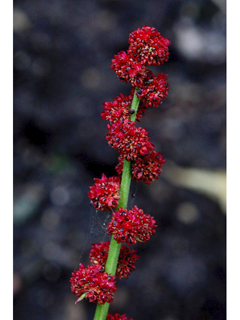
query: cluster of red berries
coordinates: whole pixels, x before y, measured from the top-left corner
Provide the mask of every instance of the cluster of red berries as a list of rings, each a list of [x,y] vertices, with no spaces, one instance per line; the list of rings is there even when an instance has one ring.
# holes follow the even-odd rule
[[[131,33],[129,36],[129,47],[127,51],[121,51],[115,55],[112,61],[111,67],[115,72],[121,81],[130,82],[133,87],[138,87],[139,89],[136,95],[140,98],[144,98],[145,102],[148,106],[156,107],[162,103],[162,99],[166,97],[168,93],[168,87],[167,76],[160,73],[156,76],[146,67],[150,65],[160,65],[167,61],[169,56],[168,47],[170,45],[170,41],[162,36],[156,29],[152,27],[144,26]]]
[[[113,293],[117,290],[115,277],[110,275],[104,271],[101,265],[97,264],[89,265],[85,268],[81,262],[79,267],[72,275],[70,280],[71,286],[71,291],[79,297],[76,302],[76,303],[84,298],[88,298],[90,302],[95,302],[99,304],[103,304],[107,301],[109,303],[113,301]]]
[[[78,296],[76,303],[80,301],[84,298],[89,299],[90,302],[95,302],[99,304],[109,303],[113,301],[113,295],[117,288],[116,285],[116,277],[110,275],[105,272],[105,265],[107,260],[110,243],[110,241],[93,244],[92,245],[89,256],[90,263],[86,268],[81,262],[79,268],[72,273],[72,277],[70,278],[71,290],[74,294]],[[121,247],[117,266],[116,275],[119,279],[126,278],[135,270],[135,263],[140,257],[136,254],[136,250],[131,250],[125,246]]]
[[[94,185],[89,187],[90,192],[89,190],[88,196],[91,201],[91,206],[98,211],[106,211],[114,209],[118,206],[118,202],[120,198],[119,194],[120,186],[120,177],[115,177],[117,176],[107,178],[103,173],[101,179],[96,178],[94,179],[95,183]]]
[[[92,206],[98,211],[112,211],[112,218],[107,227],[107,234],[112,235],[117,243],[131,245],[149,240],[154,233],[157,226],[153,217],[143,213],[143,210],[135,206],[130,210],[119,207],[121,175],[123,171],[124,161],[131,161],[131,178],[137,182],[141,181],[150,184],[153,180],[157,180],[162,170],[161,168],[165,160],[161,153],[154,150],[155,145],[151,142],[146,129],[136,125],[149,108],[159,106],[168,93],[167,75],[160,73],[156,76],[147,67],[151,65],[160,65],[168,60],[170,41],[162,36],[155,28],[145,26],[129,34],[129,47],[127,51],[121,51],[113,58],[111,66],[121,81],[129,82],[132,86],[131,93],[127,96],[121,94],[110,102],[105,102],[101,117],[108,121],[106,140],[110,146],[119,151],[118,164],[116,168],[118,176],[106,177],[103,173],[101,179],[94,179],[94,185],[89,187],[88,197]],[[72,292],[78,296],[77,302],[86,297],[91,302],[102,304],[113,301],[113,294],[116,290],[116,277],[105,272],[105,266],[109,251],[110,241],[92,244],[89,256],[90,264],[86,268],[82,265],[73,273],[70,280]],[[120,253],[116,270],[116,275],[119,279],[126,278],[135,270],[135,264],[139,257],[134,250],[122,245],[120,249]],[[116,313],[107,315],[107,320],[134,320]],[[134,93],[140,101],[137,111],[131,108]],[[135,121],[130,120],[135,114]]]
[[[106,320],[135,320],[131,318],[127,318],[125,314],[121,315],[117,313],[113,314],[108,314]]]
[[[119,163],[116,168],[118,174],[121,174],[123,158],[132,162],[132,179],[136,181],[142,181],[149,184],[154,180],[158,179],[161,172],[161,168],[166,159],[159,153],[153,150],[155,146],[149,140],[148,132],[143,127],[136,127],[136,122],[139,122],[141,118],[149,107],[158,107],[166,97],[168,93],[168,88],[167,75],[161,73],[154,75],[152,71],[148,69],[148,65],[160,65],[167,61],[169,55],[168,48],[170,41],[162,36],[155,28],[145,26],[131,33],[129,37],[129,47],[127,51],[121,51],[116,55],[112,61],[111,67],[118,76],[121,81],[130,82],[132,86],[132,90],[129,96],[125,96],[122,94],[111,102],[105,102],[101,117],[110,123],[106,126],[109,130],[106,137],[109,145],[113,148],[119,150]],[[136,94],[140,101],[135,122],[130,121],[131,115],[136,112],[130,108],[135,88],[137,88]]]
[[[135,160],[139,157],[148,155],[154,149],[154,144],[149,141],[150,139],[147,132],[145,128],[136,127],[134,122],[127,120],[122,121],[120,120],[116,123],[106,126],[110,129],[107,134],[106,138],[110,146],[115,149],[118,149],[120,154],[128,161]]]
[[[162,171],[161,167],[165,162],[166,161],[159,151],[157,152],[154,150],[151,152],[146,156],[144,157],[139,157],[134,161],[132,163],[132,179],[137,182],[143,181],[144,182],[149,185],[153,180],[157,180],[159,176]],[[118,159],[119,162],[115,169],[120,176],[121,176],[123,168],[124,158],[121,154]]]
[[[129,245],[136,244],[136,242],[145,242],[150,239],[150,238],[155,232],[155,228],[157,227],[156,222],[150,215],[144,214],[142,209],[141,209],[136,206],[135,205],[131,211],[126,209],[120,208],[112,214],[112,220],[108,223],[107,233],[113,236],[115,240],[119,243],[125,243]]]
[[[121,118],[121,122],[122,121],[126,119],[129,120],[130,117],[135,111],[129,107],[131,107],[132,100],[133,98],[134,88],[129,95],[125,97],[121,92],[120,96],[115,97],[113,101],[111,102],[104,102],[103,105],[104,107],[102,113],[101,111],[101,116],[103,119],[108,120],[110,124],[118,122]],[[139,122],[141,118],[145,113],[147,109],[147,108],[144,103],[140,102],[136,116],[136,121]]]
[[[120,253],[117,266],[116,275],[119,279],[126,278],[135,270],[135,262],[141,257],[136,254],[136,250],[130,250],[130,248],[126,246],[121,246]],[[90,262],[93,264],[100,264],[104,270],[107,259],[110,243],[111,242],[108,241],[99,243],[95,244],[92,244],[92,247],[90,251],[89,258]]]
[[[128,51],[130,55],[134,57],[144,65],[160,65],[168,60],[168,54],[169,56],[168,47],[170,45],[170,41],[158,32],[155,28],[147,26],[143,27],[138,29],[132,32],[129,36],[129,40],[130,46]]]

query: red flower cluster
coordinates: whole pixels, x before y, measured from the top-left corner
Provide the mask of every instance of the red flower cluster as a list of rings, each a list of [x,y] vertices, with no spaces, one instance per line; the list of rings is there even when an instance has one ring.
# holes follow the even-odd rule
[[[97,210],[104,211],[109,211],[116,208],[118,204],[118,201],[120,197],[119,195],[120,183],[120,177],[111,177],[107,178],[103,173],[101,179],[96,178],[94,179],[95,183],[94,185],[89,187],[90,192],[89,190],[88,196],[91,201],[92,206]]]
[[[134,160],[138,157],[147,155],[154,149],[154,144],[149,141],[148,133],[145,128],[137,127],[136,128],[135,123],[128,120],[123,121],[119,120],[118,122],[108,125],[107,128],[110,129],[106,137],[109,145],[114,149],[118,149],[120,154],[129,161]]]
[[[135,270],[135,262],[141,257],[136,254],[136,250],[131,250],[127,247],[126,246],[122,246],[120,250],[120,253],[117,266],[116,275],[119,279],[126,278]],[[91,251],[90,249],[89,259],[91,263],[95,264],[99,264],[104,268],[105,268],[106,260],[107,260],[110,242],[106,241],[107,242],[96,243],[98,244],[92,244]]]
[[[164,157],[162,156],[160,152],[156,152],[155,150],[152,150],[147,156],[143,157],[139,157],[134,161],[132,161],[132,178],[135,182],[139,182],[141,181],[149,185],[153,180],[158,180],[159,176],[162,171],[161,167],[166,161]],[[122,174],[124,157],[121,154],[118,158],[119,163],[118,164],[115,168],[118,174],[120,175]]]
[[[99,304],[103,304],[107,302],[109,303],[113,301],[113,295],[117,288],[116,283],[115,277],[110,275],[103,271],[103,268],[99,264],[95,265],[89,265],[85,268],[83,264],[80,264],[79,268],[72,273],[72,278],[70,279],[71,287],[71,291],[79,297],[76,302],[76,303],[84,298],[88,299],[91,302],[95,302]]]
[[[167,76],[167,75],[160,73],[156,76],[154,74],[150,73],[149,73],[147,78],[145,78],[142,86],[137,90],[137,94],[138,98],[140,98],[147,108],[148,107],[157,107],[161,104],[163,99],[167,97],[169,85],[168,87]]]
[[[141,209],[136,206],[134,206],[132,210],[129,210],[121,208],[117,211],[113,212],[112,219],[109,223],[107,229],[107,233],[113,236],[115,240],[119,243],[125,243],[128,245],[136,244],[136,242],[145,242],[150,239],[151,236],[156,232],[155,228],[157,227],[156,222],[150,215],[144,214],[142,209]]]
[[[162,36],[155,28],[144,26],[131,33],[129,36],[129,43],[130,45],[127,52],[121,51],[116,55],[112,61],[111,67],[115,72],[121,81],[130,82],[132,86],[141,89],[138,94],[138,98],[144,98],[147,106],[156,107],[161,104],[163,99],[167,96],[168,90],[167,75],[159,74],[156,76],[146,67],[150,65],[160,65],[167,61],[169,56],[168,47],[170,45],[170,41]]]
[[[107,318],[106,320],[135,320],[132,318],[128,318],[127,319],[126,314],[121,315],[117,313],[113,314],[108,313]]]
[[[93,207],[100,211],[112,211],[112,218],[107,227],[107,234],[111,235],[119,243],[124,243],[128,246],[121,246],[116,271],[116,275],[119,279],[126,278],[134,271],[136,262],[139,258],[135,250],[130,250],[129,246],[141,242],[146,242],[156,231],[156,222],[153,217],[148,214],[144,214],[143,210],[135,206],[130,210],[119,207],[120,193],[120,176],[122,175],[124,159],[131,162],[132,179],[136,181],[142,181],[149,184],[158,178],[162,170],[162,166],[165,160],[161,153],[154,150],[155,145],[151,142],[146,129],[141,127],[136,127],[136,123],[132,121],[133,117],[137,123],[148,109],[160,105],[168,93],[167,75],[160,73],[156,76],[148,69],[148,65],[160,65],[168,60],[170,41],[162,36],[155,28],[144,26],[131,33],[129,37],[129,47],[127,51],[120,51],[112,61],[111,67],[116,73],[121,81],[128,82],[133,86],[128,96],[121,95],[116,97],[110,102],[105,102],[101,117],[109,122],[107,126],[108,130],[106,137],[108,144],[119,151],[119,162],[115,169],[119,176],[107,178],[103,173],[101,179],[94,178],[94,185],[89,187],[88,196]],[[113,295],[116,290],[116,281],[114,276],[105,272],[105,268],[110,246],[110,241],[92,244],[89,256],[90,264],[85,268],[83,264],[73,273],[70,280],[72,292],[78,296],[77,302],[85,298],[92,302],[100,304],[113,302]],[[127,318],[125,314],[121,315],[117,313],[113,314],[107,314],[107,320],[135,320]],[[140,101],[138,106],[137,112],[132,108],[132,101],[137,97]],[[137,104],[133,104],[134,108],[137,108]],[[121,192],[124,188],[124,183]]]
[[[130,45],[128,50],[129,54],[144,65],[160,65],[168,60],[169,53],[168,50],[168,46],[170,45],[170,41],[162,36],[154,27],[145,26],[137,29],[129,35],[129,41]]]
[[[101,117],[104,119],[109,121],[109,123],[113,123],[117,122],[120,118],[125,119],[129,119],[130,115],[131,115],[130,110],[131,102],[132,104],[133,95],[131,94],[125,97],[122,93],[120,96],[114,98],[113,102],[104,102],[103,106],[104,106],[103,110],[101,113]]]
[[[120,94],[120,96],[115,97],[113,101],[111,102],[104,102],[103,105],[104,107],[102,112],[101,113],[101,117],[104,119],[109,121],[109,123],[115,123],[119,121],[121,118],[121,120],[125,120],[125,119],[129,120],[131,115],[135,112],[132,108],[131,110],[131,105],[133,97],[133,89],[131,93],[131,94],[127,96]],[[144,114],[147,109],[144,104],[140,102],[136,117],[136,121],[140,121],[140,119]]]
[[[118,54],[114,55],[114,59],[112,59],[112,62],[111,67],[115,72],[118,76],[121,81],[127,82],[131,81],[133,85],[134,83],[135,78],[142,70],[142,64],[135,61],[133,59],[128,53],[124,51],[120,51]]]
[[[135,122],[130,122],[130,117],[135,111],[131,109],[131,104],[133,97],[135,88],[137,88],[136,94],[140,101],[135,121],[139,121],[149,107],[158,107],[166,97],[168,93],[168,88],[167,75],[160,73],[156,76],[146,67],[150,65],[160,65],[167,61],[169,55],[168,48],[170,41],[162,36],[155,28],[144,26],[129,34],[129,47],[127,52],[121,51],[116,55],[112,61],[111,67],[122,81],[130,82],[133,87],[129,96],[121,95],[115,98],[113,102],[105,102],[103,110],[101,114],[102,118],[109,121],[107,127],[109,130],[106,137],[109,145],[113,148],[119,150],[119,163],[116,168],[119,175],[122,173],[123,159],[132,161],[132,179],[136,181],[142,181],[149,184],[158,178],[162,170],[161,168],[165,160],[161,154],[153,150],[155,145],[149,141],[148,132],[143,128],[135,126]]]

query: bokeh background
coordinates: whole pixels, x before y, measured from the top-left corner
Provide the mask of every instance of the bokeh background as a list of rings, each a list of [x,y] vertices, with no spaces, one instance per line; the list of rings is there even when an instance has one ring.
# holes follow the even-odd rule
[[[110,148],[105,139],[107,122],[100,118],[103,101],[110,101],[121,92],[126,95],[130,92],[130,85],[119,81],[114,72],[110,68],[111,60],[118,51],[127,49],[129,33],[144,25],[153,26],[171,41],[169,61],[162,66],[151,69],[155,72],[167,73],[169,78],[169,95],[160,107],[147,112],[140,124],[150,132],[151,140],[167,160],[160,178],[149,186],[132,184],[130,206],[135,204],[156,218],[158,226],[157,233],[146,243],[135,247],[140,255],[136,270],[128,280],[118,281],[118,288],[110,311],[126,315],[137,320],[222,320],[226,318],[226,276],[226,218],[225,166],[226,162],[226,74],[225,69],[226,20],[225,0],[208,1],[154,0],[147,1],[107,0],[94,1],[54,0],[14,0],[14,320],[91,320],[96,306],[85,301],[74,305],[76,298],[70,291],[69,277],[80,262],[88,264],[88,251],[92,242],[106,239],[105,232],[106,218],[101,214],[96,214],[90,206],[87,194],[94,177],[100,177],[103,171],[107,176],[116,175],[114,168],[117,163],[117,151]]]

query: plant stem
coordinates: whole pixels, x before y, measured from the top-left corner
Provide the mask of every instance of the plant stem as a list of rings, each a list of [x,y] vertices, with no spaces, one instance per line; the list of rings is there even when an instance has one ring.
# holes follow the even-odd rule
[[[138,89],[138,87],[136,87],[134,92],[133,101],[132,99],[131,109],[134,109],[135,111],[135,113],[131,115],[130,120],[134,122],[135,121],[138,108],[140,101],[139,97],[138,99],[136,93]]]
[[[124,159],[123,169],[120,190],[120,197],[119,204],[117,209],[121,208],[126,209],[128,203],[129,193],[131,181],[131,162]],[[121,247],[121,243],[117,243],[117,241],[112,236],[110,244],[108,256],[107,261],[105,267],[105,272],[115,276],[120,251]],[[95,313],[94,320],[106,320],[110,304],[106,303],[101,305],[97,305],[96,311]],[[131,121],[135,121],[138,108],[140,101],[137,97],[136,93],[137,87],[135,89],[131,107],[130,109],[134,109],[135,111],[130,118]]]

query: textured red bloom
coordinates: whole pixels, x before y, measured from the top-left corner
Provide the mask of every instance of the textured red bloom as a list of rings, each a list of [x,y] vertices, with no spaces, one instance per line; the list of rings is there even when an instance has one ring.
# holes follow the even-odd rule
[[[128,278],[128,277],[135,269],[135,262],[141,257],[136,254],[136,250],[131,250],[127,247],[126,246],[122,246],[120,250],[120,253],[117,266],[116,275],[119,279],[124,278]],[[89,256],[90,262],[94,264],[99,264],[104,268],[105,268],[106,260],[107,260],[110,242],[106,241],[107,242],[96,243],[98,244],[92,244],[92,245]]]
[[[149,185],[153,180],[158,180],[159,176],[162,171],[161,167],[166,161],[164,157],[162,156],[160,152],[155,152],[157,151],[153,150],[147,156],[139,157],[134,161],[132,161],[131,174],[132,172],[132,178],[135,182],[139,182],[141,181]],[[120,155],[118,158],[119,163],[118,164],[115,168],[118,174],[120,175],[122,174],[124,158]]]
[[[126,314],[121,315],[117,313],[113,314],[108,313],[107,318],[106,320],[135,320],[132,318],[128,318],[127,319]]]
[[[135,77],[131,79],[131,83],[134,90],[134,87],[142,87],[146,81],[152,77],[153,73],[152,71],[145,67],[143,67],[141,71],[142,72],[137,73]]]
[[[124,278],[128,278],[128,276],[136,269],[135,262],[141,257],[136,254],[137,251],[135,250],[131,250],[127,247],[125,246],[121,246],[119,258],[117,268],[116,275],[117,275],[119,279]]]
[[[140,62],[144,65],[160,65],[167,61],[169,56],[168,47],[170,45],[170,41],[162,36],[154,27],[144,26],[141,28],[139,28],[131,33],[130,32],[129,39],[130,44],[128,52],[136,61]]]
[[[146,183],[146,184],[150,184],[153,180],[157,180],[162,170],[161,168],[163,164],[166,161],[160,152],[156,152],[154,149],[150,154],[145,157],[140,158],[140,157],[136,159],[136,160],[132,165],[132,170],[133,180],[138,181],[142,181]]]
[[[112,59],[112,62],[111,67],[115,72],[121,81],[127,82],[132,81],[132,80],[142,69],[142,64],[133,60],[131,56],[126,52],[121,50],[118,54],[114,55],[114,59]]]
[[[79,268],[72,273],[72,277],[70,279],[71,287],[71,291],[79,297],[76,302],[76,303],[84,298],[88,299],[90,302],[94,302],[99,304],[103,304],[107,302],[109,303],[113,301],[113,295],[117,288],[116,283],[115,277],[110,275],[103,271],[102,267],[99,264],[95,265],[89,265],[85,268],[83,264],[80,264]]]
[[[102,118],[107,120],[111,123],[117,122],[120,118],[127,119],[129,119],[131,114],[130,113],[130,107],[132,102],[133,96],[132,94],[129,95],[125,97],[122,93],[120,96],[113,98],[115,99],[111,102],[104,102],[103,106],[104,106],[102,113],[101,111],[101,116]]]
[[[109,223],[107,229],[107,234],[112,234],[115,240],[119,243],[125,243],[128,245],[136,244],[136,242],[145,242],[150,239],[151,236],[156,232],[155,228],[157,227],[156,222],[150,215],[144,214],[142,209],[140,209],[135,205],[132,210],[129,210],[121,208],[117,211],[113,212],[112,219]]]
[[[89,190],[88,196],[91,201],[92,206],[97,210],[102,211],[109,211],[117,207],[120,196],[119,197],[120,183],[120,177],[111,177],[107,178],[103,173],[101,179],[95,178],[94,181],[95,181],[94,185],[89,187],[90,192]]]
[[[152,149],[154,148],[154,144],[149,141],[148,132],[143,128],[135,126],[135,122],[133,122],[126,120],[123,121],[119,120],[118,122],[108,125],[107,128],[110,129],[106,137],[109,145],[114,149],[118,149],[120,154],[129,161],[134,160],[140,155],[145,155],[149,154]]]
[[[169,86],[167,80],[168,76],[165,74],[159,73],[156,77],[152,72],[148,72],[148,77],[144,79],[144,81],[137,91],[137,97],[141,99],[142,103],[147,107],[157,107],[162,103],[163,99],[167,97],[168,93]]]
[[[130,120],[130,116],[135,112],[131,108],[132,101],[134,92],[134,88],[130,94],[131,95],[125,96],[121,93],[120,96],[115,97],[112,102],[104,102],[103,105],[103,110],[101,113],[101,117],[106,120],[107,120],[111,123],[114,123],[121,119],[125,120],[126,119]],[[140,119],[144,114],[147,108],[145,108],[140,102],[140,105],[138,109],[136,117],[136,121],[140,121]]]

